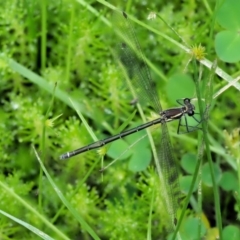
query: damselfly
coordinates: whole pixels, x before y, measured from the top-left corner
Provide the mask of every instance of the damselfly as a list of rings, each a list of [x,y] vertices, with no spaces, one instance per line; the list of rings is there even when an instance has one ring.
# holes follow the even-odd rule
[[[157,124],[161,124],[162,133],[158,150],[158,160],[157,165],[160,165],[161,179],[166,188],[167,200],[167,204],[170,214],[172,217],[172,224],[174,224],[176,217],[176,212],[181,199],[180,187],[179,187],[177,167],[173,155],[173,151],[166,123],[175,120],[179,120],[178,128],[177,132],[179,133],[183,127],[187,133],[199,129],[200,120],[196,117],[195,108],[190,98],[185,98],[176,101],[181,105],[180,107],[168,109],[163,111],[159,99],[156,89],[152,80],[148,66],[145,57],[142,52],[133,27],[126,13],[116,11],[114,19],[114,27],[118,34],[120,33],[122,40],[115,50],[115,54],[120,63],[123,67],[136,94],[137,99],[145,102],[149,102],[154,109],[160,116],[159,118],[129,130],[123,132],[117,135],[98,141],[86,146],[73,151],[68,152],[61,155],[59,159],[66,159],[87,151],[101,147],[109,143]],[[196,124],[190,127],[186,118],[190,117],[194,119]]]

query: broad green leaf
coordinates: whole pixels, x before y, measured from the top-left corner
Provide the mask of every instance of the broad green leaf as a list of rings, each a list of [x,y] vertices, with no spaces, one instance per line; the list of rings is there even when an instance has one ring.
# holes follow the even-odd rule
[[[181,191],[185,193],[186,195],[189,192],[190,186],[192,182],[192,176],[184,176],[180,178],[180,185]],[[194,186],[193,192],[195,192],[197,189],[197,181]]]
[[[235,240],[239,240],[240,238],[240,231],[239,227],[231,225],[228,226],[223,229],[223,240],[230,240],[228,239]]]
[[[222,61],[229,62],[236,62],[240,60],[240,34],[237,32],[226,30],[217,34],[215,40],[215,46],[216,52],[219,57]]]
[[[149,140],[147,136],[146,130],[141,130],[143,131],[139,131],[126,137],[125,140],[130,144],[128,145],[133,145],[132,148],[132,149],[139,148],[143,148],[148,146],[149,144]],[[137,124],[139,125],[134,125],[130,127],[133,128],[142,124],[142,123]]]
[[[240,30],[240,19],[239,15],[240,11],[240,1],[236,0],[225,0],[221,7],[219,9],[217,13],[217,17],[216,18],[219,24],[224,28],[229,30],[233,30],[237,31]]]
[[[107,155],[114,159],[120,157],[119,160],[122,160],[128,158],[132,153],[131,149],[129,149],[129,146],[125,140],[120,139],[118,140],[113,142],[110,147],[107,153]],[[122,153],[122,157],[121,155]]]
[[[199,221],[202,221],[197,218],[190,217],[185,220],[187,221],[185,221],[181,231],[183,239],[197,239],[198,235]],[[200,222],[201,226],[201,237],[203,237],[206,232],[206,229],[202,222]]]
[[[203,165],[202,170],[202,180],[204,184],[210,187],[212,186],[212,178],[209,165],[208,163],[207,163]],[[222,174],[222,172],[218,165],[217,164],[213,164],[213,169],[215,177],[216,183],[218,183],[221,178]]]
[[[181,160],[181,165],[184,170],[188,173],[191,174],[193,174],[194,171],[196,166],[197,160],[196,155],[191,153],[188,153],[184,155]]]
[[[181,74],[176,74],[170,77],[168,81],[166,86],[166,90],[168,97],[173,103],[176,102],[176,99],[184,98],[188,97],[190,98],[193,96],[195,88],[194,82],[189,75],[180,73]]]
[[[145,171],[148,166],[151,160],[151,155],[152,157],[151,150],[147,148],[140,148],[136,151],[134,151],[134,153],[131,158],[128,166],[129,170],[134,171],[132,172]]]
[[[231,171],[226,171],[228,172],[224,172],[221,179],[220,184],[221,187],[226,191],[230,191],[235,190],[235,192],[238,188],[238,181],[236,175]]]

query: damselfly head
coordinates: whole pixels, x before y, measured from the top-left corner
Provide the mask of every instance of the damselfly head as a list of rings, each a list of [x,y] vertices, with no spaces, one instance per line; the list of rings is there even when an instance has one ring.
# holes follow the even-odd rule
[[[185,98],[184,100],[184,104],[188,104],[192,101],[188,98]]]
[[[189,116],[193,116],[195,113],[195,107],[192,103],[191,105],[191,109],[189,109],[188,114]]]
[[[183,100],[186,108],[186,112],[188,115],[189,116],[193,116],[195,112],[194,113],[195,107],[191,102],[191,99],[187,98],[186,98]]]
[[[187,112],[188,116],[193,116],[194,115],[194,111],[192,110],[188,110]],[[193,104],[192,106],[194,107]]]

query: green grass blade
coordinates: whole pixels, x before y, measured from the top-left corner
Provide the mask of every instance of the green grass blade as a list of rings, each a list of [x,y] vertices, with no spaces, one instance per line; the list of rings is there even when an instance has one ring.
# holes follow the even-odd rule
[[[47,171],[34,147],[33,148],[33,149],[41,167],[43,170],[46,176],[56,193],[63,203],[68,209],[78,222],[81,224],[82,228],[86,230],[94,239],[99,240],[101,240],[100,239],[95,232],[90,226],[81,216],[71,204],[64,196],[60,190],[54,182],[51,177]]]
[[[47,219],[41,214],[32,206],[22,198],[18,195],[16,194],[12,188],[12,187],[7,186],[4,182],[0,181],[0,185],[5,192],[13,197],[17,202],[22,204],[22,205],[36,216],[49,228],[58,235],[60,240],[61,239],[69,240],[69,238],[62,232],[56,227]]]
[[[17,218],[12,215],[9,214],[4,211],[0,210],[0,213],[5,216],[19,224],[28,229],[41,238],[47,240],[55,240],[49,236],[45,233],[40,230],[32,225],[21,220],[22,219]]]
[[[214,196],[215,209],[216,213],[217,220],[217,224],[219,232],[220,239],[222,239],[222,224],[221,215],[220,202],[218,190],[218,186],[217,186],[214,174],[213,168],[213,164],[211,155],[210,150],[208,137],[207,126],[207,121],[203,121],[202,124],[203,134],[203,138],[205,143],[207,158],[209,163],[213,186]],[[200,115],[203,116],[205,115],[204,112],[201,100],[201,94],[199,85],[199,81],[198,81],[196,76],[195,75],[196,91],[199,104]],[[212,72],[215,72],[216,67],[216,63],[212,65],[211,73],[212,75]],[[193,61],[195,68],[196,69],[197,69],[196,65],[196,61],[195,60]],[[212,100],[208,98],[208,100],[210,100],[211,101]],[[207,104],[211,104],[211,102],[210,102]]]

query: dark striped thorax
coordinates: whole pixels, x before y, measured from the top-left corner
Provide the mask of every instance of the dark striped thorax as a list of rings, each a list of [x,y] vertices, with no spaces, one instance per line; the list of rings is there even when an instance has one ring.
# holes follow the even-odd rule
[[[177,102],[182,105],[184,106],[176,108],[172,108],[162,111],[160,114],[161,116],[166,122],[174,120],[179,119],[185,114],[187,114],[189,116],[193,116],[194,114],[195,106],[192,104],[190,99],[189,98],[185,98],[183,101],[183,103]]]

